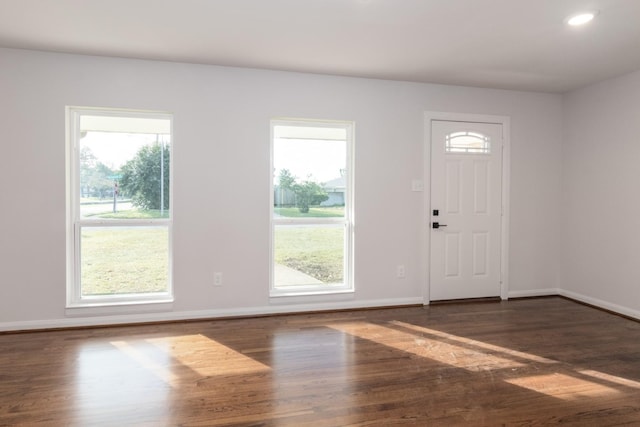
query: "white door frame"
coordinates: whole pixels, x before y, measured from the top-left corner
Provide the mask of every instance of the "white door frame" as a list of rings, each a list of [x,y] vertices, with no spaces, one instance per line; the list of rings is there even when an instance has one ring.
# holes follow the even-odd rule
[[[509,240],[510,172],[510,117],[506,116],[426,111],[424,115],[424,174],[423,178],[425,190],[423,224],[423,245],[426,263],[423,291],[423,304],[427,306],[430,302],[430,291],[431,229],[430,225],[431,217],[431,168],[432,120],[487,123],[498,124],[502,125],[503,139],[502,180],[502,206],[501,229],[501,286],[500,297],[504,300],[508,299],[509,281],[508,267],[509,263]]]

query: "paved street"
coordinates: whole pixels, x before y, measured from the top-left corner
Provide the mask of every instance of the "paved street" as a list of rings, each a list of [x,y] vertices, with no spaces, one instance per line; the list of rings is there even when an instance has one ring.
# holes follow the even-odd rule
[[[105,203],[89,204],[81,204],[81,210],[82,216],[91,216],[102,213],[109,213],[113,212],[113,200]],[[119,212],[132,209],[132,203],[128,201],[126,202],[117,202],[117,211]]]

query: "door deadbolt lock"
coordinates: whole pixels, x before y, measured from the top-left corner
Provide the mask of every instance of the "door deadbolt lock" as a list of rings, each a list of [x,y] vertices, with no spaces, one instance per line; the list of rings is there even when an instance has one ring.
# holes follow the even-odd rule
[[[433,229],[437,229],[442,227],[446,227],[448,225],[444,224],[440,224],[439,222],[432,222],[432,227]]]

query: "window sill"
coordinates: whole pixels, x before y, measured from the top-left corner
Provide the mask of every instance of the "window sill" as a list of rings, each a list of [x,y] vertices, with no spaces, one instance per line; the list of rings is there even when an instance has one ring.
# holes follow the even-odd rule
[[[270,296],[270,304],[288,304],[314,302],[326,302],[352,300],[354,297],[355,292],[353,288],[346,289],[342,289],[316,290],[298,290],[276,291],[272,290]]]
[[[134,314],[154,312],[164,312],[173,310],[173,298],[164,298],[145,301],[126,301],[92,302],[86,302],[66,305],[65,315],[69,317],[96,316],[126,314]]]

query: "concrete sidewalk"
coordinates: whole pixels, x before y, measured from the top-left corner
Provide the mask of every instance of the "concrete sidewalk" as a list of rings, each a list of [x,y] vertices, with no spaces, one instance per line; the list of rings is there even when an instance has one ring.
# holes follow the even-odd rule
[[[275,277],[275,281],[278,285],[278,287],[283,286],[308,285],[315,285],[324,283],[319,280],[304,273],[280,264],[275,264],[275,269],[274,273]]]

